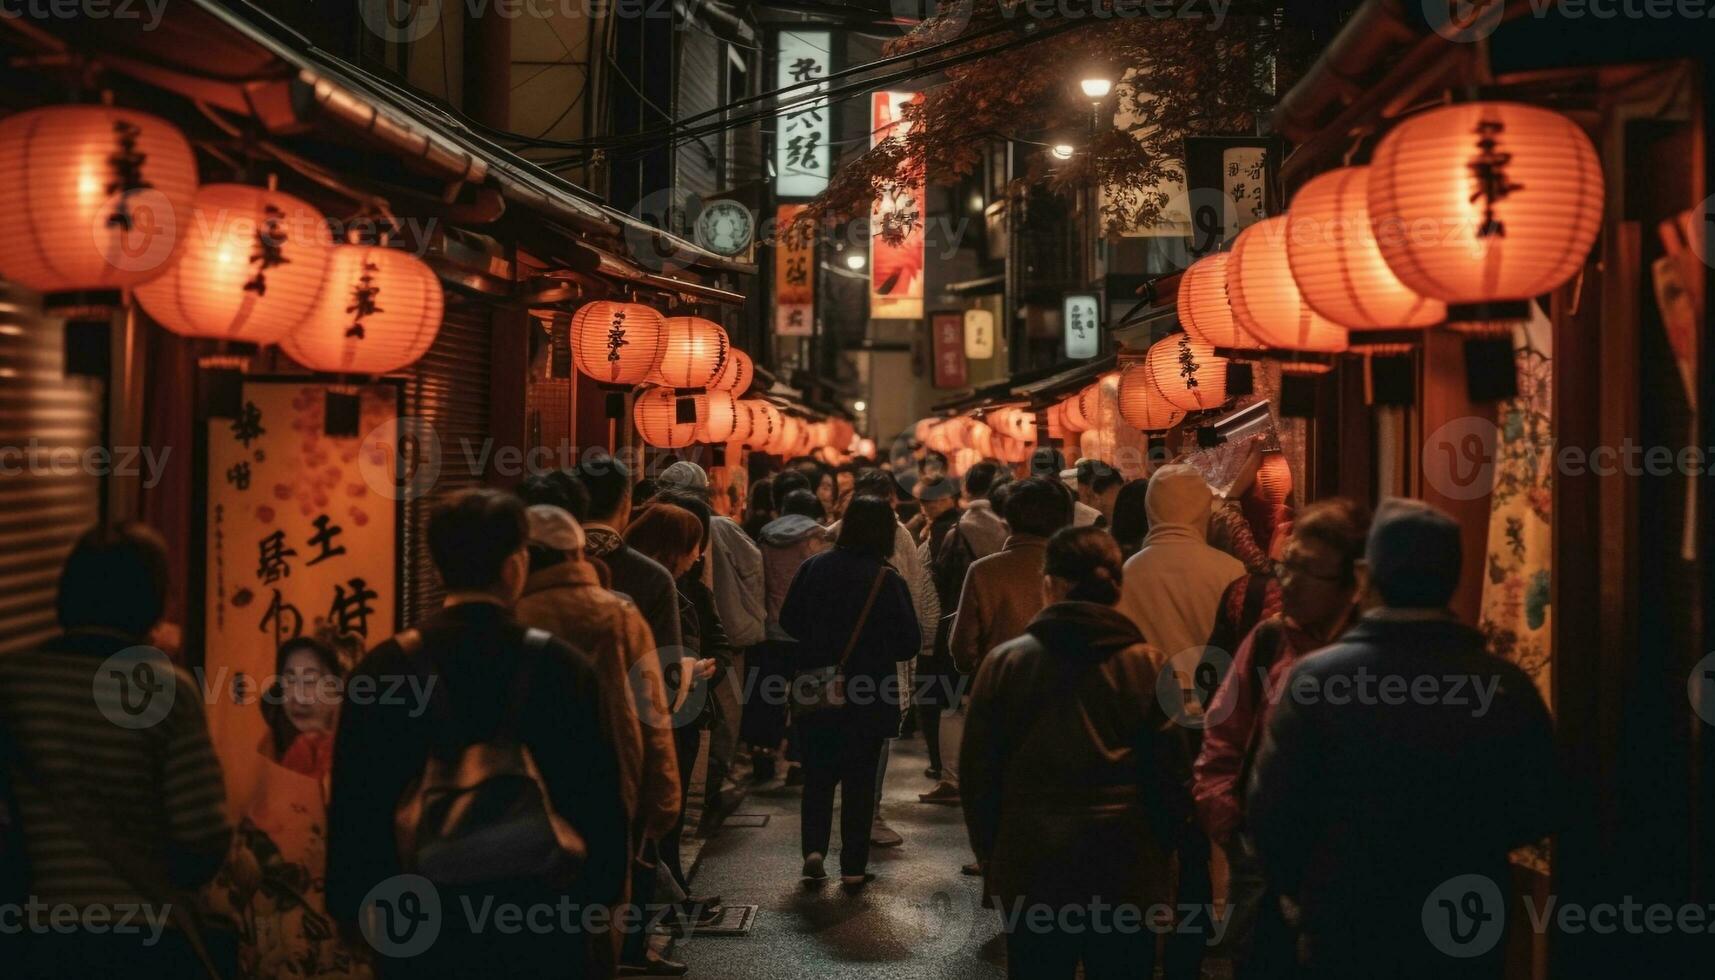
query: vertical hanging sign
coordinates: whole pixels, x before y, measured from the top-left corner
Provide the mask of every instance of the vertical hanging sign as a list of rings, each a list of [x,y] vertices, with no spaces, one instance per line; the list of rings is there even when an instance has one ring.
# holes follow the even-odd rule
[[[1089,293],[1066,294],[1063,304],[1064,336],[1064,353],[1067,358],[1082,360],[1094,358],[1099,352],[1101,326],[1099,296]]]
[[[991,310],[981,309],[966,310],[963,317],[965,357],[971,360],[984,360],[991,359],[995,353],[994,315]]]
[[[781,98],[776,120],[775,149],[776,195],[782,198],[807,198],[816,196],[826,189],[831,171],[829,107],[823,94],[827,87],[826,78],[830,70],[831,34],[825,31],[783,31],[777,34],[776,88],[782,88],[816,82],[812,87],[796,88]]]
[[[931,318],[931,331],[933,366],[933,387],[943,389],[965,388],[967,381],[967,364],[964,343],[964,314],[956,311],[935,312]]]
[[[870,318],[875,319],[921,319],[923,315],[925,247],[924,233],[925,191],[924,175],[919,171],[886,184],[872,208],[870,235]],[[902,118],[903,106],[921,102],[922,93],[876,92],[872,94],[872,148],[890,139],[902,139],[910,132],[910,124]],[[898,243],[888,241],[884,233],[889,227],[905,231]]]
[[[811,336],[814,317],[815,251],[813,236],[794,229],[795,219],[806,206],[801,204],[782,204],[777,207],[774,239],[775,287],[775,329],[778,336],[798,337]]]

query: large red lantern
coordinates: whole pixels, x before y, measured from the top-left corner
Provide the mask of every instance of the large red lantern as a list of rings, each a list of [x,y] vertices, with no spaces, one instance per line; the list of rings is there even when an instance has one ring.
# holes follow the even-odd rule
[[[1236,240],[1227,267],[1227,293],[1239,326],[1269,347],[1285,351],[1333,354],[1345,351],[1349,344],[1347,330],[1318,314],[1304,300],[1292,276],[1286,248],[1286,217],[1278,216],[1256,222],[1242,231]],[[1309,365],[1297,365],[1302,369],[1315,369]]]
[[[698,317],[673,317],[663,320],[663,350],[662,355],[649,379],[650,383],[677,389],[706,389],[711,387],[726,366],[730,347],[726,331],[714,322]]]
[[[1449,326],[1479,333],[1510,331],[1510,322],[1527,318],[1530,299],[1558,287],[1582,269],[1601,224],[1604,200],[1603,174],[1594,148],[1582,129],[1564,115],[1542,108],[1510,102],[1476,102],[1435,108],[1405,119],[1383,138],[1373,154],[1367,191],[1368,211],[1382,258],[1407,288],[1449,304]]]
[[[62,105],[22,111],[0,121],[0,211],[0,277],[44,294],[47,309],[74,316],[79,309],[110,308],[119,304],[118,292],[166,274],[184,237],[198,183],[195,155],[178,128],[153,115],[105,105]]]
[[[628,387],[643,383],[661,360],[664,347],[663,319],[658,311],[643,304],[608,301],[597,301],[582,306],[574,314],[570,329],[571,348],[575,365],[580,372],[601,384]]]
[[[1387,331],[1386,335],[1355,333],[1351,338],[1354,348],[1370,351],[1399,349],[1414,340],[1409,332],[1437,325],[1446,319],[1446,304],[1419,294],[1402,283],[1385,262],[1373,232],[1367,204],[1370,167],[1344,167],[1316,176],[1300,189],[1287,216],[1288,257],[1293,277],[1306,303],[1317,313],[1353,331]]]
[[[1158,432],[1170,429],[1184,418],[1185,412],[1175,407],[1158,388],[1146,362],[1129,365],[1122,373],[1118,391],[1118,406],[1121,417],[1126,423],[1144,432]]]
[[[1177,333],[1162,339],[1149,348],[1144,364],[1160,395],[1176,408],[1188,411],[1206,410],[1220,407],[1226,400],[1228,360],[1215,355],[1213,345],[1193,339],[1186,333]]]
[[[1218,348],[1237,349],[1261,349],[1265,346],[1240,328],[1234,316],[1228,299],[1226,276],[1230,253],[1213,253],[1193,263],[1181,276],[1177,297],[1177,315],[1186,333],[1194,339]]]
[[[382,246],[338,245],[330,250],[322,291],[309,316],[280,343],[291,359],[313,370],[335,374],[378,375],[398,370],[415,362],[432,346],[441,325],[444,298],[438,278],[425,263],[406,252]]]
[[[178,258],[165,274],[136,288],[137,301],[159,324],[180,335],[265,345],[279,342],[309,316],[321,294],[333,243],[324,214],[299,199],[272,189],[239,184],[211,184],[198,189]]]
[[[699,425],[704,419],[708,406],[706,401],[695,401],[698,410],[697,417],[688,422],[678,422],[678,399],[670,388],[647,388],[637,395],[633,408],[633,419],[639,433],[648,445],[663,448],[680,448],[690,445],[697,440]]]
[[[714,391],[694,396],[698,403],[696,411],[698,419],[695,441],[701,443],[722,444],[735,440],[739,413],[736,402],[731,393],[723,391]]]
[[[750,356],[738,348],[734,347],[729,349],[728,356],[719,374],[709,385],[710,390],[730,391],[736,397],[748,391],[754,379],[754,365]]]

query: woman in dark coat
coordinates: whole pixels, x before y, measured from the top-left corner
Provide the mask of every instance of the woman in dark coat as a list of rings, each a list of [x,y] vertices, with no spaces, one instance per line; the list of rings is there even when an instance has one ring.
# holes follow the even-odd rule
[[[1168,857],[1191,812],[1187,759],[1155,692],[1157,673],[1150,649],[1132,622],[1112,607],[1120,593],[1122,559],[1115,540],[1103,529],[1065,528],[1051,538],[1045,557],[1044,592],[1048,603],[1022,636],[996,648],[984,661],[975,679],[961,756],[963,805],[973,849],[985,868],[985,887],[1008,923],[1009,976],[1037,980],[1073,977],[1080,961],[1089,980],[1151,975],[1156,934],[1171,927],[1172,876]],[[1041,928],[1042,907],[1052,911],[1052,927]]]
[[[802,845],[805,878],[825,878],[823,863],[830,843],[834,788],[841,786],[841,872],[843,884],[856,889],[872,878],[866,872],[877,785],[876,772],[884,740],[897,733],[902,704],[897,664],[916,658],[922,640],[911,597],[903,578],[889,566],[898,526],[888,501],[866,494],[849,502],[834,548],[808,558],[800,567],[780,608],[780,626],[797,641],[795,667],[799,672],[836,665],[847,650],[851,650],[840,672],[845,684],[845,704],[808,713],[799,709],[805,686],[794,682],[791,702],[799,712],[805,782],[802,809]]]

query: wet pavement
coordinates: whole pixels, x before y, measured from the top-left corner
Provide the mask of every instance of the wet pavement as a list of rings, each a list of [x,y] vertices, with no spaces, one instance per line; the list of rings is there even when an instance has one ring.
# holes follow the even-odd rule
[[[872,850],[869,870],[879,878],[854,896],[846,893],[835,878],[814,884],[800,880],[799,790],[774,783],[752,789],[723,828],[704,847],[694,881],[697,893],[722,895],[725,903],[758,905],[752,933],[742,937],[697,935],[679,942],[671,955],[686,962],[696,980],[759,980],[929,978],[940,980],[993,980],[1004,976],[1004,947],[997,913],[979,908],[979,879],[961,876],[960,867],[971,860],[960,808],[920,804],[916,796],[934,786],[923,774],[927,762],[920,739],[894,742],[883,807],[884,818],[906,839],[902,848]],[[765,827],[745,826],[759,817],[768,817]],[[837,874],[837,858],[829,858],[829,874]],[[834,854],[838,851],[838,815],[836,810]]]

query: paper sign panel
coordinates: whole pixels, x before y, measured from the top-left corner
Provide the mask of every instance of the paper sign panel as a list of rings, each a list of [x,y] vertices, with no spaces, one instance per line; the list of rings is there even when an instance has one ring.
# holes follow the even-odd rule
[[[870,318],[875,319],[919,319],[923,317],[925,246],[924,233],[925,209],[925,184],[919,179],[894,182],[883,188],[872,208],[870,243]],[[902,118],[902,110],[905,105],[921,101],[921,93],[895,92],[874,92],[872,96],[872,148],[892,138],[903,138],[910,132],[910,124]],[[892,215],[912,216],[909,232],[897,244],[888,242],[881,231],[888,226]]]
[[[815,247],[813,237],[792,233],[793,222],[805,206],[800,204],[780,204],[777,209],[775,236],[775,329],[778,336],[803,337],[812,335],[814,319],[814,292],[816,273]]]
[[[810,87],[793,90],[783,97],[776,119],[775,152],[776,194],[783,198],[812,198],[826,189],[831,171],[829,107],[820,94],[828,88],[825,81]],[[829,74],[831,57],[831,34],[825,31],[781,31],[777,36],[776,89],[825,78]]]

